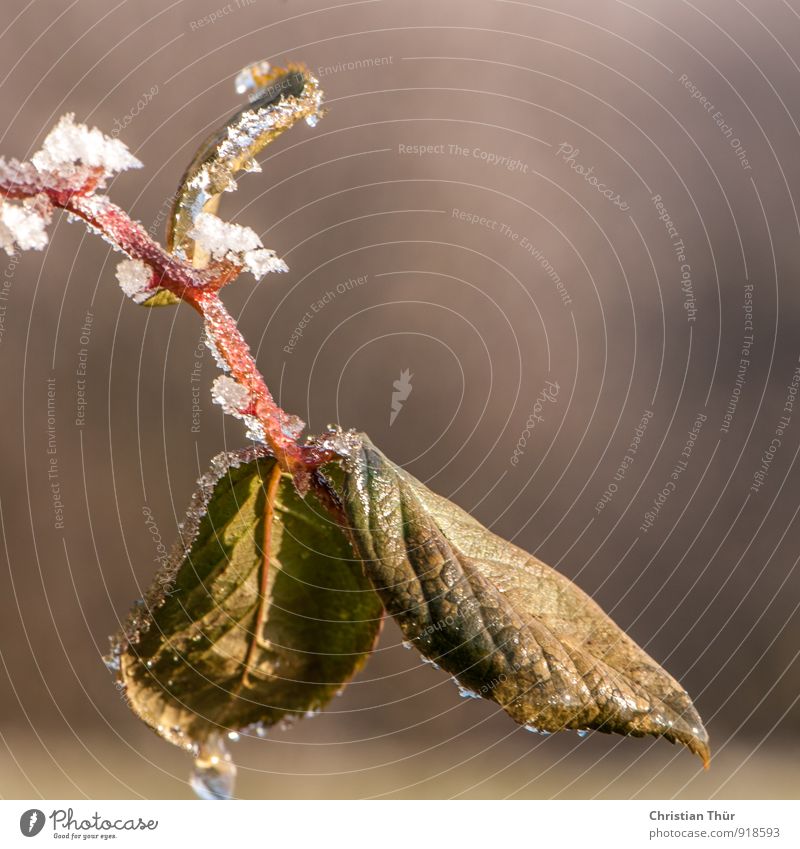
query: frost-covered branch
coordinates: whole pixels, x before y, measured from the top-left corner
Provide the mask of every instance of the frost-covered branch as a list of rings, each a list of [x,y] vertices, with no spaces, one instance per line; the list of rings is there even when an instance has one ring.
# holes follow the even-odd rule
[[[141,225],[99,192],[116,173],[142,166],[122,142],[75,122],[73,115],[64,116],[46,138],[42,148],[28,162],[0,159],[0,245],[9,255],[18,250],[43,249],[47,243],[47,229],[54,208],[64,209],[128,257],[118,264],[116,277],[124,293],[136,303],[143,303],[162,289],[192,306],[204,319],[207,340],[225,374],[214,383],[214,399],[225,411],[246,421],[249,437],[269,445],[283,469],[293,473],[299,488],[306,489],[311,471],[331,456],[332,451],[298,443],[305,423],[283,411],[274,400],[239,329],[219,298],[219,290],[246,269],[260,279],[265,273],[288,271],[284,262],[271,250],[264,247],[254,230],[225,222],[210,213],[199,213],[189,234],[212,258],[206,268],[200,268],[158,244]]]

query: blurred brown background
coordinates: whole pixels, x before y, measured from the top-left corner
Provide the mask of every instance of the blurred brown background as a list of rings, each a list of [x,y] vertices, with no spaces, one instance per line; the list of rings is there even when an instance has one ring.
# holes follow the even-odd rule
[[[244,178],[222,213],[255,227],[291,266],[287,276],[234,287],[227,298],[282,404],[318,429],[331,420],[365,430],[386,453],[488,525],[572,576],[689,689],[710,730],[715,757],[711,771],[663,741],[525,734],[492,704],[460,699],[449,679],[404,650],[391,624],[367,668],[327,712],[290,730],[235,745],[244,797],[792,797],[798,792],[798,535],[800,404],[792,410],[758,492],[750,488],[777,431],[800,353],[798,186],[800,182],[800,5],[795,0],[667,2],[388,0],[340,3],[199,0],[59,3],[4,0],[0,56],[3,154],[29,156],[64,111],[122,136],[146,167],[118,178],[109,193],[161,238],[167,201],[198,142],[240,104],[231,81],[241,66],[257,59],[305,61],[319,73],[331,110],[316,130],[298,126],[265,153],[263,174]],[[169,543],[197,478],[216,451],[244,444],[243,429],[210,404],[211,360],[203,358],[199,428],[192,429],[192,371],[201,327],[189,309],[139,310],[124,300],[113,278],[117,259],[103,242],[60,218],[46,252],[2,260],[0,352],[3,378],[0,793],[7,797],[187,797],[189,762],[130,715],[101,660],[111,634],[157,568],[142,508],[149,507]],[[646,531],[646,514],[669,480],[699,416],[705,416],[675,487]],[[752,285],[753,345],[739,384],[747,285]],[[390,427],[392,386],[405,368],[412,372],[410,395]],[[642,416],[653,413],[631,467],[614,479]],[[532,429],[525,424],[547,379],[560,387]],[[52,455],[64,506],[63,530],[57,527],[50,494]],[[85,364],[86,423],[76,425],[81,362]],[[55,379],[54,431],[48,434],[47,380]],[[589,179],[593,175],[619,199],[609,201]],[[601,511],[596,506],[612,482],[618,489]],[[308,311],[313,315],[294,342],[291,335]],[[669,233],[656,194],[678,232]]]

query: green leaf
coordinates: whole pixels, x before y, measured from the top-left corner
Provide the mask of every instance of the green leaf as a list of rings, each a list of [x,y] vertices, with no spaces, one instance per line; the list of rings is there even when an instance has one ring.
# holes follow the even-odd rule
[[[302,119],[314,120],[321,115],[322,92],[317,81],[303,64],[289,63],[286,68],[273,68],[261,79],[258,94],[251,103],[239,110],[205,139],[196,152],[179,185],[167,225],[167,246],[174,253],[183,258],[194,261],[195,266],[204,267],[208,258],[189,234],[200,212],[216,213],[222,193],[236,188],[235,175],[240,171],[259,170],[254,157],[286,130]]]
[[[180,303],[180,299],[167,289],[158,289],[155,293],[144,301],[143,301],[141,305],[147,307],[158,307],[172,305]]]
[[[255,726],[266,727],[282,720],[294,719],[324,706],[364,663],[378,636],[383,610],[340,528],[329,520],[313,494],[303,499],[263,448],[215,457],[211,471],[201,482],[182,532],[182,541],[172,562],[160,571],[143,603],[133,612],[124,633],[116,639],[112,661],[132,710],[169,741],[189,749],[216,737],[219,732]]]
[[[564,576],[516,546],[496,536],[453,503],[437,495],[387,459],[365,437],[353,435],[344,490],[344,507],[355,547],[376,590],[406,636],[422,654],[452,674],[467,693],[496,701],[514,720],[532,730],[593,729],[636,736],[657,735],[685,745],[709,764],[708,736],[687,693],[583,592]]]
[[[188,235],[202,211],[216,214],[222,193],[236,188],[236,174],[242,171],[260,170],[254,157],[286,130],[302,119],[314,121],[322,115],[322,92],[317,81],[303,64],[291,63],[285,68],[272,68],[266,73],[261,68],[265,63],[258,63],[250,69],[259,85],[256,95],[248,105],[240,109],[206,138],[197,149],[176,190],[166,228],[166,242],[170,252],[200,268],[207,267],[209,257],[205,250]],[[180,303],[180,299],[166,289],[160,289],[141,304],[147,307],[161,307]]]

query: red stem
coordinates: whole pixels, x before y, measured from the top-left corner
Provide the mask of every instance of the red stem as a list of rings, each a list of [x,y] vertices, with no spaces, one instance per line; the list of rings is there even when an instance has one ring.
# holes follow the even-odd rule
[[[252,404],[250,412],[263,426],[267,443],[271,448],[282,469],[296,474],[308,468],[303,450],[291,432],[291,426],[295,419],[286,414],[275,402],[236,323],[213,288],[203,289],[186,288],[183,293],[183,299],[197,310],[204,319],[206,331],[229,368],[233,378],[248,391]]]

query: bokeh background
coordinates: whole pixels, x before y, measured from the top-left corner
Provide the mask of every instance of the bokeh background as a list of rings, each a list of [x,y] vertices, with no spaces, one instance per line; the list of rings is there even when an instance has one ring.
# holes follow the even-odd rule
[[[331,708],[314,719],[234,746],[242,797],[794,797],[798,791],[798,545],[800,404],[785,406],[800,357],[800,213],[800,5],[794,0],[625,3],[620,0],[358,0],[346,3],[262,0],[4,2],[0,34],[0,151],[27,157],[66,110],[108,131],[116,127],[146,168],[117,178],[109,193],[160,238],[176,181],[202,138],[240,105],[232,78],[249,61],[301,59],[318,72],[331,110],[317,128],[296,127],[262,156],[264,174],[244,178],[221,212],[256,229],[290,263],[290,275],[236,286],[226,296],[281,403],[319,429],[333,421],[365,430],[387,454],[488,525],[571,576],[690,691],[709,729],[715,754],[711,770],[664,741],[524,733],[493,704],[460,699],[452,681],[403,648],[391,622],[368,666]],[[128,711],[102,661],[111,634],[156,571],[156,550],[142,510],[148,507],[166,544],[212,454],[244,444],[243,428],[211,405],[208,388],[216,372],[207,353],[193,376],[201,327],[189,309],[139,310],[121,296],[109,246],[61,217],[47,250],[0,262],[0,359],[2,370],[0,637],[0,793],[6,797],[190,797],[188,758],[155,736]],[[648,527],[647,516],[689,441],[693,447],[675,486]],[[407,368],[412,391],[390,426],[393,384]],[[615,478],[642,416],[652,413],[632,465]],[[547,380],[560,388],[532,428],[528,419]],[[59,529],[51,500],[53,456],[65,512]],[[79,391],[85,392],[85,420],[76,424]],[[56,391],[48,431],[48,388]]]

